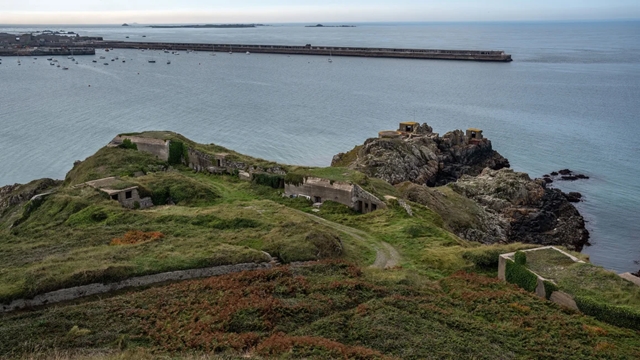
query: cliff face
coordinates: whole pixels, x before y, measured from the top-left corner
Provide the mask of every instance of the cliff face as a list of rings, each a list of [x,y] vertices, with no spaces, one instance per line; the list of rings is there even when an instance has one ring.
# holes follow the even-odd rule
[[[364,145],[353,150],[358,154],[341,153],[333,157],[332,166],[347,166],[365,173],[369,176],[381,178],[394,185],[405,181],[432,186],[439,186],[455,181],[463,175],[477,175],[486,167],[496,170],[510,166],[508,160],[492,149],[491,142],[486,139],[478,140],[470,144],[462,131],[458,130],[446,133],[442,138],[424,123],[413,136],[403,139],[372,138],[365,141]],[[349,163],[345,164],[345,159],[356,159]]]
[[[45,178],[46,179],[35,180],[27,184],[17,184],[0,187],[0,216],[4,215],[7,210],[17,205],[25,203],[30,200],[34,196],[58,186],[62,183],[61,181]]]

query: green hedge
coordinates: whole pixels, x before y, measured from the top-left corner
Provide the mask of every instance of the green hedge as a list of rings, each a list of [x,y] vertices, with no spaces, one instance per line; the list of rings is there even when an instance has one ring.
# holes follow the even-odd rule
[[[613,325],[632,329],[636,330],[640,330],[640,311],[630,307],[608,304],[599,302],[591,298],[583,296],[575,296],[574,299],[580,311],[597,319]]]
[[[547,300],[549,300],[552,293],[559,290],[558,286],[552,282],[547,280],[546,279],[543,283],[545,291],[545,296]]]
[[[169,146],[169,152],[168,163],[171,165],[182,164],[183,158],[187,158],[187,148],[182,141],[177,141],[171,140]]]
[[[138,150],[137,144],[133,143],[130,139],[126,138],[125,138],[122,143],[117,147],[121,148],[128,149]]]
[[[300,186],[303,184],[306,179],[305,175],[293,173],[287,173],[284,179],[285,184],[289,185]]]
[[[252,182],[259,185],[269,186],[275,189],[279,189],[284,188],[284,176],[275,174],[263,173],[252,173]]]
[[[537,276],[527,269],[524,265],[518,264],[511,260],[507,260],[506,263],[505,276],[507,282],[516,284],[527,291],[534,292],[537,286]]]
[[[494,269],[498,267],[499,263],[499,256],[506,251],[501,248],[479,248],[474,250],[465,251],[462,255],[463,259],[473,262],[477,267],[489,269]]]
[[[525,253],[521,251],[517,251],[514,256],[515,262],[516,264],[523,265],[523,266],[526,265],[527,258]]]

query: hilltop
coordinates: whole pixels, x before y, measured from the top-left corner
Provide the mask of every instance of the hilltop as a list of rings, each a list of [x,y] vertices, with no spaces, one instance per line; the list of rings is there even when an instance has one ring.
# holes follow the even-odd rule
[[[629,358],[639,357],[640,332],[617,327],[553,304],[513,285],[497,281],[498,254],[534,247],[507,238],[512,231],[530,234],[523,225],[500,223],[516,207],[534,213],[547,194],[543,184],[505,168],[508,162],[489,147],[459,137],[460,142],[434,148],[432,160],[447,163],[440,169],[453,169],[429,188],[417,177],[390,181],[374,169],[372,152],[359,147],[338,157],[332,167],[321,168],[287,165],[250,157],[214,144],[198,144],[174,132],[153,132],[121,134],[86,160],[76,162],[63,180],[42,179],[0,188],[0,304],[6,306],[16,299],[31,298],[56,290],[95,283],[112,284],[135,277],[185,270],[256,264],[263,269],[136,288],[82,298],[73,301],[0,314],[0,357],[48,357],[58,353],[63,358],[172,358],[206,353],[227,358],[470,358],[557,358],[578,357]],[[364,148],[388,147],[383,159],[425,140],[414,134],[411,139],[369,139]],[[558,243],[563,237],[535,234],[525,240],[535,244],[538,239]],[[455,164],[459,159],[452,154],[466,154],[463,168]],[[482,169],[488,158],[498,169]],[[492,179],[509,183],[511,187],[496,186]],[[424,133],[436,143],[440,137]]]

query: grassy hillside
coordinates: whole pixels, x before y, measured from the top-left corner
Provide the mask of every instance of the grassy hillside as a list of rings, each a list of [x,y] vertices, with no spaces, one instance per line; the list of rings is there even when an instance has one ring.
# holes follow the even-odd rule
[[[34,352],[46,355],[48,349],[55,348],[59,351],[92,348],[121,354],[119,358],[159,358],[166,354],[189,356],[204,352],[232,358],[326,359],[331,358],[375,359],[541,359],[593,358],[628,359],[640,357],[637,332],[617,328],[559,308],[513,286],[488,277],[459,272],[435,282],[426,281],[408,270],[362,271],[359,267],[339,262],[328,262],[306,267],[289,267],[188,281],[69,305],[1,316],[0,337],[0,354],[11,356]]]
[[[0,303],[78,284],[115,281],[138,275],[226,264],[269,261],[271,255],[286,265],[265,271],[247,272],[92,297],[64,304],[0,315],[0,358],[112,358],[198,358],[203,354],[233,358],[325,359],[330,358],[382,359],[473,358],[640,358],[640,333],[611,326],[561,308],[496,279],[498,254],[528,247],[522,244],[484,246],[460,239],[450,231],[477,225],[473,203],[452,193],[417,193],[416,202],[410,202],[412,216],[392,198],[387,208],[363,215],[330,200],[318,210],[305,200],[284,198],[281,190],[241,180],[231,175],[205,175],[179,165],[172,166],[132,149],[104,148],[69,171],[64,184],[51,183],[41,188],[56,191],[40,200],[7,207],[0,216]],[[208,153],[228,152],[236,160],[255,166],[278,166],[291,173],[356,183],[383,199],[384,195],[401,196],[405,190],[346,168],[315,168],[287,166],[245,156],[217,146],[196,144],[176,133],[148,132],[135,135],[177,140]],[[142,196],[150,196],[157,206],[143,210],[128,210],[91,187],[73,185],[108,176],[120,176],[115,188],[138,186]],[[301,267],[295,261],[321,260]],[[25,192],[40,183],[34,182],[25,188]],[[379,264],[394,264],[385,270]]]

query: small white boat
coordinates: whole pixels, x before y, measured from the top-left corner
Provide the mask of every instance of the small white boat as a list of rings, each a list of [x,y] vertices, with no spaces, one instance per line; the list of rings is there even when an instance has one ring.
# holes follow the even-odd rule
[[[247,50],[246,55],[250,55],[250,52],[248,51]]]
[[[57,66],[58,68],[61,67],[59,64]]]
[[[51,58],[47,58],[48,61],[52,61],[54,59],[50,57]]]
[[[169,60],[168,59],[167,64],[171,64],[171,61]]]
[[[93,59],[95,60],[92,60],[93,63],[97,63],[97,60]]]
[[[50,66],[51,64],[52,66],[56,64],[52,62],[50,62]]]
[[[67,67],[63,67],[62,70],[69,70],[69,68]]]
[[[109,63],[105,62],[104,65],[109,65]]]
[[[105,59],[105,56],[100,56],[100,59]]]

